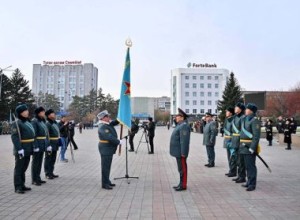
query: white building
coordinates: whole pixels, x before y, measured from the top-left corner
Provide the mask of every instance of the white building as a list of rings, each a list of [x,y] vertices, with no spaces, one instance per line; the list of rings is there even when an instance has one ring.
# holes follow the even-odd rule
[[[178,68],[171,70],[171,114],[173,115],[177,113],[177,109],[178,107],[185,111],[188,114],[205,114],[205,112],[209,112],[214,114],[218,114],[217,106],[218,100],[222,99],[222,93],[225,87],[227,79],[229,75],[229,71],[225,69],[216,68],[216,65],[200,64],[187,65],[192,66],[196,68]]]
[[[73,99],[75,95],[82,97],[89,94],[92,89],[97,90],[98,76],[98,70],[93,64],[89,63],[82,64],[82,61],[58,61],[54,62],[50,61],[44,61],[43,65],[39,64],[33,64],[33,72],[32,91],[36,97],[40,92],[44,93],[53,94],[59,98],[61,110],[66,110]]]

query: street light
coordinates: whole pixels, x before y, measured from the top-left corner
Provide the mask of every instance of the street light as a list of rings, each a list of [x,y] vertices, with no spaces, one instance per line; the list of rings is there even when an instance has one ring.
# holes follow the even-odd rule
[[[3,71],[7,70],[9,68],[13,66],[11,65],[5,68],[4,69],[0,68],[0,100],[1,100],[2,86],[2,79]]]

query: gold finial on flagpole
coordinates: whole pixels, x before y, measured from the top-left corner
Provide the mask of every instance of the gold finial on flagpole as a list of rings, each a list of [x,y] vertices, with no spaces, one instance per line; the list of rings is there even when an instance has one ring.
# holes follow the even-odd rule
[[[130,38],[127,38],[125,42],[125,45],[130,48],[131,46],[132,48],[132,42]]]

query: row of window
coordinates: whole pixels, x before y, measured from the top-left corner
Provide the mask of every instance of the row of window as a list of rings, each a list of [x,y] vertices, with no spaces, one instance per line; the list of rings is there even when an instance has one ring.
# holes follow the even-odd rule
[[[213,77],[211,76],[206,76],[207,78],[207,80],[212,80]],[[195,76],[192,76],[193,81],[194,80],[197,80],[197,76],[193,75]],[[191,79],[190,78],[190,76],[186,75],[185,78],[187,80]],[[215,81],[216,80],[219,80],[219,76],[214,76]],[[204,76],[199,76],[200,78],[200,80],[204,80]]]
[[[200,100],[199,103],[197,100],[193,100],[192,103],[192,105],[198,105],[198,103],[203,106],[204,104],[205,106],[205,101],[204,100]],[[207,103],[207,105],[212,105],[213,101],[212,100],[208,100]],[[190,101],[188,100],[186,100],[185,103],[185,105],[190,105]],[[214,101],[215,103],[216,106],[218,103],[218,101]]]
[[[205,88],[205,84],[204,83],[200,83],[199,88],[203,88],[204,89]],[[197,83],[192,83],[192,87],[191,88],[197,88]],[[214,88],[218,89],[219,88],[219,84],[217,82],[215,85],[214,83]],[[211,83],[207,83],[207,88],[212,88],[212,84]],[[189,83],[185,83],[185,88],[190,88],[190,85]]]
[[[190,110],[191,109],[185,109],[185,112],[188,114],[192,113],[193,114],[205,114],[205,112],[206,114],[205,109],[200,109],[200,111],[199,111],[196,109],[192,109],[191,113]],[[207,112],[212,113],[213,113],[212,110],[213,109],[207,109]],[[218,114],[218,110],[216,108],[214,112],[216,114]]]
[[[185,97],[189,97],[190,96],[190,92],[185,92]],[[205,96],[205,92],[200,92],[200,97],[204,97]],[[192,92],[192,96],[195,97],[197,97],[197,92]],[[212,97],[212,92],[207,92],[207,96],[210,97]],[[215,92],[214,95],[215,97],[219,97],[219,92]]]

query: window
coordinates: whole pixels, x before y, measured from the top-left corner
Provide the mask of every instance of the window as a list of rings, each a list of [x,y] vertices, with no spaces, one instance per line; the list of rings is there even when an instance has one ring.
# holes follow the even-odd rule
[[[195,83],[193,83],[193,88],[197,88],[197,84]]]
[[[220,78],[217,76],[215,76],[215,80],[218,80]]]
[[[215,97],[219,97],[219,93],[217,92],[215,92]]]
[[[193,114],[197,114],[197,109],[193,109]]]
[[[189,105],[189,100],[186,100],[185,103],[185,105]]]
[[[210,80],[211,80],[211,76],[207,76],[207,79]]]
[[[201,100],[200,103],[200,105],[204,105],[204,100]]]
[[[200,80],[204,80],[204,76],[200,76]]]
[[[197,92],[193,92],[193,97],[196,97],[197,96]]]
[[[212,95],[212,93],[210,92],[208,92],[208,97],[211,97]]]
[[[219,84],[215,84],[215,88],[219,88]]]
[[[189,97],[189,92],[185,92],[185,96],[188,97]]]
[[[215,110],[215,114],[218,114],[218,110],[216,108]]]
[[[200,83],[200,88],[204,88],[204,83]]]
[[[185,79],[188,80],[189,78],[189,76],[185,76]]]
[[[208,83],[207,86],[207,88],[211,88],[211,83]]]
[[[197,105],[197,101],[195,100],[193,100],[193,105]]]
[[[212,101],[210,99],[208,102],[208,105],[212,105]]]
[[[204,109],[200,109],[200,113],[203,114],[204,114],[205,110]]]
[[[185,83],[185,88],[189,88],[189,83]]]
[[[204,97],[204,92],[200,92],[200,97]]]
[[[195,76],[193,76],[193,80],[196,80],[198,78]]]
[[[211,113],[212,113],[212,109],[208,109],[208,112]]]
[[[189,113],[189,109],[185,109],[185,111],[188,115]]]

